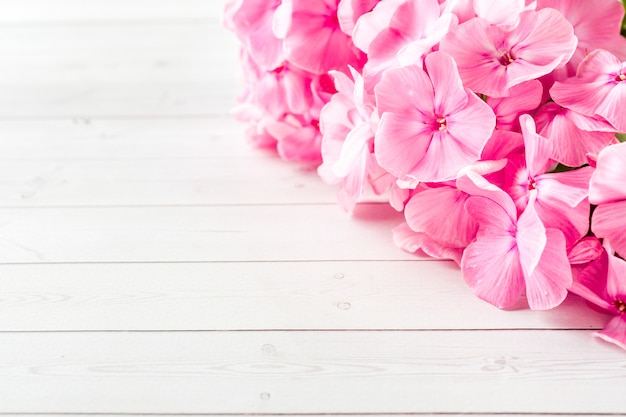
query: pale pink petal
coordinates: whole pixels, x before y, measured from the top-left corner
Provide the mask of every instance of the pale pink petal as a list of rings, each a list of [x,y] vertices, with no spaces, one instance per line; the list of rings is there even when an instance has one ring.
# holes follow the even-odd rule
[[[272,29],[276,37],[283,40],[286,36],[290,26],[292,22],[291,20],[293,11],[293,0],[282,0],[282,1],[275,11],[272,23]]]
[[[622,256],[626,256],[626,218],[623,213],[626,213],[626,200],[617,202],[601,204],[594,210],[592,218],[592,231],[597,237],[606,239],[613,246],[617,253]]]
[[[614,133],[605,131],[615,129],[606,122],[563,108],[555,103],[549,103],[542,107],[535,117],[539,133],[554,143],[551,158],[560,163],[570,167],[580,166],[586,164],[588,154],[596,154],[608,145],[617,142]]]
[[[615,78],[622,72],[622,65],[614,55],[607,51],[601,50],[593,50],[579,65],[576,78],[571,78],[563,82],[556,82],[550,90],[550,94],[554,101],[563,106],[589,116],[594,116],[597,112],[598,107],[602,105],[611,91],[618,83]],[[605,111],[610,114],[610,108],[606,106]]]
[[[626,175],[626,143],[622,143],[607,147],[599,153],[597,161],[597,167],[591,178],[589,194],[589,199],[592,204],[602,204],[622,200],[626,200],[626,187],[624,187],[623,182]]]
[[[552,143],[540,135],[536,133],[536,127],[534,121],[531,116],[525,114],[520,117],[520,126],[524,137],[526,166],[530,177],[534,177],[545,172],[546,168],[549,164],[552,151]]]
[[[396,246],[400,248],[409,253],[413,253],[419,250],[421,246],[422,234],[418,233],[414,231],[409,227],[407,223],[402,223],[393,229],[393,239]]]
[[[398,66],[396,60],[397,51],[407,44],[408,40],[396,31],[390,28],[387,28],[382,30],[372,42],[369,48],[370,52],[368,60],[364,66],[363,71],[367,91],[371,92],[379,82],[384,72],[390,68]]]
[[[374,7],[380,0],[341,0],[338,5],[338,10],[337,14],[340,28],[348,35],[352,35],[356,23],[359,17],[372,10]]]
[[[392,18],[398,7],[407,0],[386,0],[378,3],[371,12],[367,13],[360,17],[357,21],[352,35],[354,44],[362,51],[368,54],[370,53],[369,49],[372,42],[381,31],[389,27]]]
[[[457,113],[454,118],[461,124],[465,125],[476,117],[482,122],[490,122],[489,117],[490,113],[483,104],[476,102],[463,111],[468,113],[459,113],[468,103],[468,96],[474,96],[470,91],[466,91],[458,75],[458,69],[452,57],[446,54],[440,53],[428,55],[425,60],[425,64],[428,69],[428,75],[432,82],[435,91],[434,102],[434,112],[444,117],[453,113]],[[494,122],[494,126],[487,126],[484,130],[476,135],[483,137],[487,131],[492,131],[495,124]],[[452,121],[448,121],[448,128],[452,129]],[[486,118],[483,113],[488,115]]]
[[[381,118],[379,126],[375,136],[375,143],[376,155],[378,163],[392,174],[398,178],[403,178],[413,171],[416,164],[422,160],[431,143],[432,137],[429,126],[417,120],[410,114],[384,113]]]
[[[504,1],[482,0],[473,0],[474,10],[478,16],[486,20],[495,25],[506,24],[510,25],[515,23],[519,14],[525,9],[525,0],[512,0]]]
[[[565,240],[561,232],[554,229],[546,229],[547,242],[541,256],[539,263],[531,275],[526,276],[526,294],[530,308],[534,310],[544,310],[553,308],[561,304],[566,297],[568,292],[567,289],[572,285],[572,277],[567,256]]]
[[[415,66],[393,69],[386,71],[379,84],[375,88],[378,110],[381,115],[386,112],[404,113],[413,112],[415,108],[419,112],[427,114],[432,111],[434,96],[434,91],[431,81],[423,70]]]
[[[395,245],[410,253],[414,253],[420,250],[429,256],[438,259],[448,259],[453,261],[460,265],[463,251],[458,248],[454,248],[446,247],[430,239],[426,234],[415,232],[409,228],[408,224],[404,223],[393,229],[393,237]]]
[[[354,208],[358,200],[359,202],[364,191],[367,177],[369,155],[366,153],[362,153],[357,155],[350,171],[345,176],[337,193],[338,201],[343,210],[350,213]]]
[[[538,107],[542,99],[543,89],[541,82],[537,80],[531,80],[515,86],[509,90],[509,96],[499,98],[489,97],[486,101],[495,112],[497,119],[496,125],[498,129],[514,130],[519,130],[519,116],[523,113],[530,113]]]
[[[471,197],[467,200],[466,207],[469,213],[479,220],[481,227],[477,239],[466,248],[463,254],[461,265],[464,279],[478,297],[500,308],[508,308],[513,306],[524,292],[524,278],[515,238],[509,230],[502,229],[502,225],[507,223],[508,216],[500,206],[488,198],[480,197]]]
[[[520,23],[516,31],[522,37],[512,50],[517,60],[522,60],[545,68],[542,75],[549,73],[555,68],[565,65],[575,51],[578,41],[574,34],[574,30],[570,22],[559,12],[553,9],[544,9],[536,11],[529,11],[522,14]]]
[[[341,149],[341,153],[338,159],[332,167],[333,173],[338,177],[344,177],[354,170],[357,164],[363,164],[364,155],[370,154],[368,144],[373,138],[373,133],[370,129],[369,123],[363,122],[352,129],[346,137]]]
[[[457,179],[456,184],[459,189],[472,196],[480,196],[485,197],[493,201],[507,213],[508,220],[501,216],[492,216],[492,220],[488,219],[483,219],[486,221],[496,221],[501,218],[502,223],[498,223],[501,229],[507,229],[516,222],[517,216],[517,212],[514,204],[510,196],[500,188],[490,182],[479,174],[468,169],[464,174]],[[480,216],[479,211],[475,214]],[[481,223],[481,218],[477,220]]]
[[[595,336],[618,346],[623,349],[626,349],[626,313],[612,318],[606,326],[600,332],[594,333],[594,337]]]
[[[424,190],[414,195],[405,207],[405,218],[413,231],[425,233],[435,240],[446,246],[462,248],[466,247],[474,238],[478,229],[478,225],[474,219],[465,212],[465,205],[468,195],[462,192],[455,187],[442,186]]]
[[[521,214],[518,220],[516,238],[519,250],[520,263],[524,272],[524,276],[528,278],[534,273],[536,268],[539,263],[547,242],[546,230],[536,211],[532,194],[531,199],[525,209]]]
[[[603,117],[614,126],[617,131],[622,133],[626,132],[626,118],[623,111],[626,109],[626,80],[618,83],[608,92],[608,94],[601,104],[596,108],[595,113]]]
[[[603,49],[608,50],[615,54],[624,54],[626,40],[620,36],[620,32],[624,10],[622,2],[615,0],[576,1],[568,0],[537,0],[537,9],[550,8],[559,10],[573,25],[575,34],[578,39],[577,51],[572,60],[571,64],[575,70],[577,66],[587,53],[596,49]]]
[[[562,172],[544,174],[537,177],[537,189],[539,194],[538,198],[544,201],[552,199],[559,202],[554,206],[562,206],[564,204],[569,207],[577,207],[588,195],[588,186],[592,171],[592,167],[583,167],[574,170]]]

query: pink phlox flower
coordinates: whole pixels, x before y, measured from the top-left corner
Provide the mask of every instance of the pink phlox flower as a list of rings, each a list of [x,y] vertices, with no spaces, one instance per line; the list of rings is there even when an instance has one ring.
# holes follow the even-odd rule
[[[476,238],[464,251],[461,266],[464,278],[478,297],[500,308],[512,308],[525,292],[530,309],[550,309],[560,304],[567,297],[567,290],[572,281],[566,249],[565,238],[560,230],[545,228],[535,209],[536,192],[532,193],[525,210],[518,216],[514,202],[509,195],[479,175],[471,171],[466,171],[464,175],[457,180],[457,186],[470,195],[466,203],[466,211],[478,221],[479,227]]]
[[[285,53],[282,39],[277,38],[273,30],[274,13],[280,5],[282,0],[230,0],[225,7],[223,17],[223,24],[235,33],[255,62],[264,69],[271,70],[281,65],[285,59]]]
[[[575,77],[570,78],[562,82],[556,82],[550,90],[550,94],[554,101],[562,106],[591,117],[599,116],[607,120],[618,132],[626,132],[626,118],[623,111],[626,107],[626,62],[622,62],[614,55],[607,51],[598,49],[589,53],[579,66]]]
[[[460,266],[463,250],[461,249],[443,245],[432,239],[427,234],[413,231],[405,222],[393,229],[393,237],[395,245],[407,252],[411,253],[415,253],[419,251],[430,257],[437,259],[445,259],[452,260]]]
[[[424,0],[417,2],[410,0],[406,0],[400,3],[395,1],[379,3],[375,9],[360,19],[354,31],[354,39],[356,44],[363,48],[368,55],[368,59],[363,70],[365,81],[366,89],[371,92],[379,81],[383,72],[388,68],[408,66],[415,64],[422,65],[424,56],[430,53],[448,31],[449,27],[456,21],[456,16],[450,13],[441,15],[437,0]],[[374,26],[378,30],[373,38],[371,30]],[[379,23],[388,21],[388,25],[383,26]]]
[[[545,9],[537,11],[526,11],[520,14],[518,26],[510,30],[491,24],[486,20],[477,17],[455,27],[441,40],[440,50],[452,55],[457,63],[461,77],[466,86],[476,92],[489,96],[500,97],[510,95],[509,89],[520,83],[541,77],[566,64],[575,50],[577,43],[572,26],[559,12],[553,9]]]
[[[374,134],[372,123],[372,116],[375,112],[375,99],[364,91],[363,79],[357,71],[351,68],[352,79],[343,73],[336,71],[330,72],[334,78],[337,92],[322,110],[320,120],[320,127],[323,134],[322,147],[323,164],[317,169],[320,176],[325,182],[332,184],[341,184],[338,193],[338,198],[341,206],[347,211],[351,211],[360,199],[366,187],[368,179],[381,174],[373,154]]]
[[[595,336],[626,349],[626,263],[623,259],[613,255],[610,245],[605,245],[606,249],[598,259],[590,264],[578,274],[577,278],[569,290],[599,307],[607,313],[613,315],[602,331],[594,333]]]
[[[626,178],[626,143],[621,143],[604,148],[598,155],[597,164],[590,181],[589,196],[589,201],[597,206],[593,213],[592,220],[592,231],[598,237],[608,241],[620,256],[626,257],[626,215],[626,187],[624,187],[624,178]]]
[[[269,134],[276,139],[278,153],[281,158],[288,160],[317,163],[321,161],[321,155],[320,151],[322,138],[317,121],[310,118],[310,115],[300,115],[288,114],[283,117],[266,122],[266,129]]]
[[[553,143],[551,158],[567,167],[575,167],[585,165],[588,161],[587,154],[596,154],[609,145],[617,142],[614,127],[603,119],[584,115],[573,110],[562,107],[552,101],[544,105],[535,116],[538,132],[543,136],[549,139]]]
[[[454,181],[444,182],[445,183],[427,184],[421,184],[406,205],[404,214],[407,223],[413,231],[425,234],[433,241],[437,243],[442,247],[463,249],[472,242],[478,229],[478,223],[465,210],[465,203],[469,195],[457,188]]]
[[[595,0],[591,1],[569,0],[537,0],[537,9],[552,8],[562,13],[573,26],[575,35],[578,39],[578,45],[571,59],[566,66],[558,70],[561,74],[556,77],[560,81],[575,75],[578,66],[588,53],[596,49],[603,49],[609,51],[619,57],[622,61],[626,60],[626,39],[622,37],[620,33],[624,11],[624,6],[620,0]]]
[[[381,0],[340,0],[337,13],[340,27],[345,34],[352,36],[356,23],[361,16],[371,11]]]
[[[387,70],[376,88],[377,105],[381,118],[375,137],[375,154],[380,165],[401,181],[436,182],[454,179],[460,169],[478,160],[485,145],[493,133],[495,122],[495,115],[489,106],[472,92],[462,86],[453,58],[441,52],[433,52],[425,58],[426,71],[417,65]]]
[[[547,139],[537,134],[533,119],[528,115],[521,115],[520,120],[525,146],[525,157],[511,157],[505,171],[505,190],[513,198],[519,214],[524,211],[533,193],[535,200],[534,208],[545,227],[561,230],[569,247],[586,234],[589,228],[590,205],[587,199],[589,180],[593,169],[586,167],[564,172],[548,172],[553,165],[551,158],[552,150],[552,143]]]
[[[530,80],[517,85],[513,87],[509,90],[509,95],[505,97],[488,97],[486,101],[494,111],[496,118],[496,129],[508,130],[520,132],[519,120],[519,116],[526,113],[532,113],[538,108],[541,103],[543,92],[542,84],[536,80]]]
[[[284,42],[287,58],[293,64],[305,70],[318,74],[326,73],[331,70],[339,70],[347,72],[348,65],[360,70],[367,58],[353,43],[350,36],[344,33],[339,26],[338,9],[339,0],[283,0],[284,7],[292,12],[288,20],[288,28],[278,31],[284,31]]]

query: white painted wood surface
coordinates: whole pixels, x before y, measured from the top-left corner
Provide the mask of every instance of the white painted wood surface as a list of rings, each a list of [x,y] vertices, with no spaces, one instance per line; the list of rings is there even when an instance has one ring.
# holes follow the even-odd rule
[[[626,353],[589,336],[607,320],[574,297],[552,312],[500,311],[474,298],[454,265],[410,256],[392,247],[390,230],[401,218],[381,204],[364,205],[351,217],[334,205],[334,190],[317,179],[313,167],[281,162],[273,155],[246,147],[242,126],[226,117],[240,89],[236,41],[218,25],[223,2],[209,0],[0,0],[0,233],[0,415],[335,415],[574,414],[623,415],[626,411]]]

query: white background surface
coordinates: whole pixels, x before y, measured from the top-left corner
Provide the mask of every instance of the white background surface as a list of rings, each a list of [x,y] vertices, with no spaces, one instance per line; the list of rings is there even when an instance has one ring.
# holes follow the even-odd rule
[[[590,337],[607,319],[573,298],[551,312],[500,311],[474,298],[454,264],[413,257],[394,248],[390,231],[402,218],[383,204],[366,204],[349,217],[335,205],[334,189],[322,184],[311,167],[281,162],[271,154],[246,147],[242,126],[226,116],[240,90],[236,41],[218,25],[222,2],[202,0],[0,0],[0,415],[15,414],[183,414],[380,415],[626,413],[626,352]]]

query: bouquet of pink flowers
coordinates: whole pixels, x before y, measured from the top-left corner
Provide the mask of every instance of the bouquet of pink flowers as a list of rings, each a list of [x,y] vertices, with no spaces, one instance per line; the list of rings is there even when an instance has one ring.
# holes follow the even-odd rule
[[[556,308],[572,292],[614,315],[598,336],[626,349],[626,187],[626,143],[620,143],[620,134],[626,132],[626,40],[621,34],[624,7],[620,0],[232,0],[226,6],[223,23],[239,37],[247,87],[235,114],[249,124],[248,137],[257,146],[274,147],[284,159],[320,162],[318,173],[325,182],[339,185],[338,201],[350,212],[369,186],[375,193],[388,193],[390,205],[404,213],[405,222],[393,231],[396,244],[403,249],[457,262],[465,280],[478,297],[502,309],[513,307],[524,294],[531,310]]]

